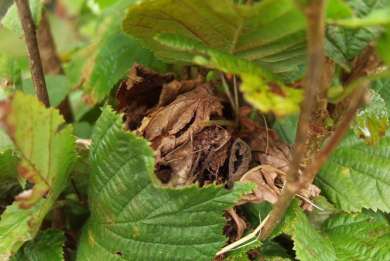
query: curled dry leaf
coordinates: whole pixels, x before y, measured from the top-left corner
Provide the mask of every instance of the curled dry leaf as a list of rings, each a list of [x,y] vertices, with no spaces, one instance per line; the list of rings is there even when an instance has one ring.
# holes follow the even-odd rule
[[[252,159],[252,155],[251,153],[252,151],[248,144],[239,138],[237,138],[232,145],[230,153],[229,162],[229,180],[235,182],[233,181],[238,181],[244,173],[246,173],[249,168]]]

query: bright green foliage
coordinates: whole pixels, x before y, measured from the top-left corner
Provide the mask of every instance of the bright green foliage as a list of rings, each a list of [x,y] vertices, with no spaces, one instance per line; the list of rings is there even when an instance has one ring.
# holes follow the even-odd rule
[[[1,21],[1,24],[5,27],[15,32],[20,36],[22,36],[23,35],[23,31],[20,23],[18,14],[15,3],[8,10],[6,14]],[[43,4],[41,0],[29,0],[30,9],[33,17],[33,19],[36,25],[38,25],[40,21],[42,12]]]
[[[161,45],[154,37],[162,33],[171,33],[197,40],[206,46],[227,53],[231,54],[243,59],[252,61],[274,73],[284,73],[296,70],[298,65],[303,64],[305,60],[305,19],[292,0],[266,0],[251,6],[234,4],[232,0],[211,0],[207,1],[189,0],[178,1],[170,0],[158,0],[154,1],[144,1],[129,8],[128,14],[123,23],[125,32],[143,40],[146,45],[155,51],[157,55],[172,60],[192,62],[193,56]]]
[[[327,237],[332,243],[336,251],[337,260],[342,261],[347,261],[354,260],[358,261],[375,260],[390,260],[390,226],[387,220],[380,213],[365,212],[358,214],[342,214],[331,217],[324,225],[323,230]]]
[[[383,60],[386,64],[390,64],[390,53],[389,49],[390,43],[390,25],[387,25],[385,32],[383,32],[383,33],[379,40],[377,45],[377,49]]]
[[[302,91],[284,86],[276,86],[272,87],[266,84],[260,77],[253,75],[245,74],[241,76],[242,80],[241,89],[247,101],[256,108],[264,112],[272,112],[279,116],[283,116],[294,113],[299,111],[299,105],[302,100]],[[272,89],[274,88],[278,89],[275,91]]]
[[[370,146],[364,143],[364,141],[351,134],[342,142],[330,158],[317,177],[316,182],[321,189],[323,194],[338,207],[346,211],[359,211],[363,208],[369,208],[375,210],[390,211],[390,134],[388,131],[386,136],[380,139],[377,144]]]
[[[351,17],[353,14],[353,12],[350,6],[343,0],[328,0],[327,3],[326,15],[327,19],[339,19]]]
[[[382,136],[385,135],[386,131],[389,127],[389,113],[387,109],[386,104],[382,97],[374,91],[371,91],[371,100],[369,105],[359,111],[356,117],[354,126],[354,130],[357,136],[365,139],[368,144],[373,144],[377,143]]]
[[[18,252],[15,256],[11,258],[11,261],[63,261],[64,259],[63,250],[65,237],[63,231],[53,230],[45,230],[39,234],[35,239],[31,241],[26,243]]]
[[[93,168],[89,186],[89,200],[91,212],[91,217],[84,230],[80,241],[77,260],[93,260],[97,256],[103,260],[210,260],[224,243],[226,239],[222,234],[224,222],[223,210],[232,206],[239,198],[241,194],[250,190],[250,186],[237,184],[233,190],[228,190],[214,185],[201,188],[194,186],[178,189],[161,188],[153,182],[154,156],[152,151],[145,140],[123,130],[122,119],[110,109],[106,107],[96,125],[92,140],[91,157]]]
[[[294,218],[290,218],[288,222],[285,223],[283,230],[286,233],[291,235],[294,242],[294,247],[297,256],[299,260],[304,261],[320,260],[327,261],[337,260],[336,258],[335,251],[331,243],[327,238],[323,237],[321,233],[314,228],[310,223],[307,217],[299,207],[290,207],[290,211],[293,211]]]
[[[0,128],[0,200],[4,194],[16,185],[17,169],[18,158],[15,152],[14,153],[14,148],[12,142],[6,133]]]
[[[328,25],[326,32],[326,48],[327,54],[330,58],[343,67],[348,70],[350,69],[349,62],[356,56],[374,39],[380,35],[381,31],[379,27],[367,27],[351,29],[333,25]],[[369,16],[372,12],[381,12],[387,0],[349,0],[347,1],[354,11],[358,18]]]
[[[34,184],[33,188],[20,194],[17,201],[7,208],[1,217],[0,224],[0,259],[2,260],[16,252],[21,245],[26,241],[32,239],[38,231],[42,221],[67,183],[69,170],[75,158],[74,141],[72,134],[72,129],[70,126],[66,127],[62,118],[56,109],[46,109],[36,98],[26,95],[20,93],[16,93],[10,105],[11,108],[4,123],[9,127],[10,135],[21,158],[21,162],[18,168],[22,177]]]
[[[343,19],[332,21],[332,23],[341,26],[348,28],[355,28],[366,27],[371,26],[386,25],[390,23],[390,8],[384,8],[382,9],[378,9],[373,11],[366,16],[361,18],[357,17],[347,18],[349,19]]]

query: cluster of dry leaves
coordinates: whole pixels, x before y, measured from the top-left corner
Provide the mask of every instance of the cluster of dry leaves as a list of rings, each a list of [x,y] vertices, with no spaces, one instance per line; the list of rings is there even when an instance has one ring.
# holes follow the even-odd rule
[[[133,131],[149,140],[156,153],[156,174],[164,185],[172,187],[178,187],[190,184],[197,183],[201,186],[213,183],[224,184],[228,187],[232,185],[237,181],[255,183],[256,187],[252,192],[244,197],[239,204],[250,202],[259,203],[265,201],[275,203],[285,182],[285,176],[291,156],[291,150],[289,146],[281,141],[273,130],[261,125],[250,117],[252,110],[248,105],[240,107],[239,125],[225,123],[234,123],[223,93],[216,93],[215,86],[219,83],[211,82],[205,82],[201,77],[194,80],[176,80],[172,74],[161,75],[138,65],[134,65],[129,74],[128,79],[122,82],[117,92],[118,110],[124,113],[127,128]],[[230,218],[235,224],[235,239],[240,238],[246,227],[246,223],[233,209],[229,209]],[[318,195],[320,191],[316,186],[311,185],[306,190],[301,191],[302,207],[306,209],[311,209],[310,198]]]

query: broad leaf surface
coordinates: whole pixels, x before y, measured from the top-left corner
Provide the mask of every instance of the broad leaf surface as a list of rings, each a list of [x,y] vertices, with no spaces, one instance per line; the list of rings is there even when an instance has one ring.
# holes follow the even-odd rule
[[[322,169],[316,179],[316,184],[320,187],[322,192],[338,207],[346,211],[359,211],[363,208],[369,208],[375,210],[390,211],[390,133],[388,133],[374,145],[367,145],[363,140],[359,139],[351,133],[345,139],[339,146]]]
[[[305,60],[305,19],[292,0],[267,0],[250,6],[234,4],[232,0],[211,0],[207,1],[187,0],[178,1],[172,0],[158,0],[156,1],[143,1],[136,5],[130,7],[126,18],[123,23],[124,30],[135,37],[143,40],[146,46],[154,50],[156,54],[164,58],[188,62],[192,62],[193,56],[161,45],[154,37],[158,34],[169,33],[191,38],[196,40],[211,48],[234,55],[240,58],[252,61],[274,73],[283,73],[297,70],[297,66],[303,64]]]
[[[22,27],[20,23],[19,16],[17,10],[15,2],[8,10],[4,17],[2,18],[1,23],[3,26],[15,32],[20,36],[24,35],[23,34],[23,30]],[[39,25],[42,13],[43,4],[41,0],[29,0],[29,4],[33,19],[36,25]]]
[[[310,223],[308,219],[300,207],[292,205],[289,210],[289,216],[284,222],[283,228],[282,230],[286,233],[291,235],[294,242],[294,247],[297,256],[299,260],[304,261],[319,260],[328,261],[337,260],[336,258],[335,251],[330,241],[322,235],[320,231],[316,230]]]
[[[152,151],[145,140],[123,130],[122,119],[109,108],[105,108],[101,117],[97,122],[92,140],[91,157],[94,172],[91,176],[89,195],[91,214],[90,220],[84,229],[79,246],[77,260],[94,260],[97,256],[103,260],[210,260],[223,245],[226,239],[222,234],[224,223],[223,210],[232,206],[242,193],[250,190],[248,186],[237,184],[233,190],[227,190],[221,187],[213,186],[208,186],[201,189],[195,186],[179,189],[160,188],[153,182],[154,156]]]
[[[11,261],[64,261],[64,255],[63,250],[65,237],[63,231],[53,230],[46,230],[38,234],[38,235],[35,239],[27,243],[19,250],[15,256],[11,258]]]
[[[365,27],[353,29],[345,28],[339,26],[331,25],[327,27],[326,36],[326,50],[329,57],[337,63],[346,69],[350,69],[349,66],[350,61],[356,56],[374,39],[380,35],[381,31],[379,27]],[[387,0],[349,0],[347,1],[352,8],[357,18],[368,16],[372,13],[382,9]]]
[[[363,212],[359,214],[342,214],[331,217],[324,225],[323,230],[327,237],[332,243],[336,251],[337,260],[344,261],[357,260],[355,261],[378,260],[390,260],[390,226],[387,219],[378,213]]]
[[[21,175],[33,184],[33,188],[20,194],[19,200],[15,202],[5,210],[1,217],[0,224],[0,257],[5,259],[15,252],[24,242],[33,238],[39,229],[42,221],[67,183],[69,170],[75,158],[74,140],[71,127],[65,125],[64,121],[57,110],[46,108],[32,96],[16,93],[10,105],[10,111],[5,119],[5,123],[8,127],[10,135],[21,159],[18,169]]]

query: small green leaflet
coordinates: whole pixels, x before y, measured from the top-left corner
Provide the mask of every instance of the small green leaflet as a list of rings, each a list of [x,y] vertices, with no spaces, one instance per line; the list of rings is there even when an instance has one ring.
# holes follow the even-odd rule
[[[222,187],[212,185],[201,188],[193,186],[177,189],[160,188],[153,174],[154,164],[154,155],[147,142],[143,139],[123,130],[123,125],[121,116],[114,113],[111,108],[106,107],[96,125],[93,135],[90,156],[93,168],[93,173],[90,177],[89,194],[91,213],[90,219],[84,229],[80,240],[77,261],[94,260],[96,256],[103,260],[170,260],[211,260],[227,239],[222,235],[224,223],[223,210],[232,206],[240,197],[244,193],[251,189],[250,185],[236,184],[233,190],[227,190]]]
[[[46,230],[39,233],[35,239],[27,243],[18,251],[16,255],[11,258],[11,261],[64,261],[64,255],[63,250],[65,237],[63,231],[55,230]]]
[[[0,221],[0,260],[6,260],[19,249],[24,242],[33,239],[38,231],[43,220],[66,185],[68,178],[69,171],[76,157],[74,139],[70,125],[58,131],[58,127],[63,125],[64,121],[56,109],[47,109],[34,97],[17,92],[8,106],[3,102],[4,109],[10,108],[3,123],[8,127],[9,134],[21,159],[18,168],[19,174],[33,184],[32,188],[19,194],[16,201],[3,212]]]

